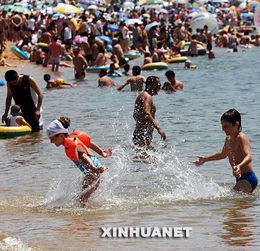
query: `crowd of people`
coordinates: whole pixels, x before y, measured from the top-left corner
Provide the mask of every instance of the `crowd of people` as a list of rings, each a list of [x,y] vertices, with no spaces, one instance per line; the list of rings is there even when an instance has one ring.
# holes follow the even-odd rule
[[[84,79],[85,73],[84,69],[89,66],[101,66],[113,63],[122,67],[126,64],[128,59],[124,54],[140,52],[144,57],[144,64],[155,62],[161,62],[166,60],[166,55],[171,58],[181,56],[181,51],[185,45],[183,41],[191,43],[187,55],[196,57],[199,53],[198,46],[207,49],[210,59],[215,57],[212,42],[215,46],[224,47],[236,52],[239,45],[249,47],[252,42],[255,46],[260,46],[259,34],[254,34],[253,20],[251,16],[243,18],[244,11],[248,11],[249,6],[243,9],[225,4],[214,4],[209,2],[203,6],[194,8],[191,4],[171,5],[160,10],[140,8],[131,10],[127,9],[123,12],[122,8],[118,10],[118,5],[107,7],[107,10],[84,10],[78,15],[47,14],[47,5],[42,5],[42,9],[36,9],[37,1],[28,1],[33,11],[27,13],[9,12],[2,10],[0,17],[0,48],[3,53],[6,46],[6,41],[11,41],[21,50],[30,53],[30,61],[46,67],[50,64],[53,71],[59,71],[60,59],[72,60],[74,67],[76,79]],[[200,11],[209,12],[216,15],[216,19],[220,28],[217,34],[212,34],[207,25],[200,29],[191,29],[192,14]],[[72,67],[69,63],[62,63],[63,66]],[[109,14],[105,11],[112,11],[113,8],[117,10]]]
[[[129,73],[130,67],[126,53],[138,54],[144,58],[143,65],[160,62],[164,62],[169,58],[179,58],[186,43],[190,43],[186,55],[193,57],[200,55],[198,48],[204,48],[210,58],[215,58],[214,45],[226,48],[228,52],[235,52],[242,48],[248,48],[252,45],[260,46],[259,34],[256,33],[251,18],[243,20],[241,9],[225,5],[218,5],[208,2],[201,10],[216,14],[220,29],[216,34],[212,34],[208,26],[204,25],[203,29],[191,30],[191,20],[194,7],[190,5],[171,5],[159,11],[153,9],[147,10],[141,8],[120,12],[120,8],[116,11],[110,9],[121,7],[113,4],[105,10],[93,11],[83,11],[75,16],[49,14],[39,11],[24,14],[15,12],[2,11],[0,15],[0,42],[1,56],[10,43],[14,43],[17,48],[30,54],[30,62],[45,67],[50,65],[52,71],[59,71],[60,65],[74,68],[74,76],[76,80],[84,80],[87,68],[105,66],[109,63],[109,71],[105,68],[99,71],[98,87],[115,86],[114,75],[121,76],[116,70],[120,67],[124,69],[123,75],[129,76],[125,83],[117,87],[118,92],[129,85],[131,91],[140,92],[136,99],[133,117],[136,124],[133,136],[133,143],[138,147],[150,147],[155,128],[164,141],[167,135],[155,119],[156,107],[152,97],[162,90],[171,93],[183,89],[183,84],[175,78],[175,72],[171,70],[166,71],[165,75],[168,80],[161,86],[160,78],[152,75],[146,78],[141,75],[142,66],[134,65],[132,69],[132,77]],[[85,202],[98,186],[100,174],[106,169],[99,162],[89,148],[106,158],[112,154],[112,149],[104,150],[91,141],[91,137],[81,131],[74,133],[69,133],[68,128],[70,124],[70,119],[63,117],[52,122],[47,129],[47,134],[51,142],[58,146],[63,145],[67,155],[85,175],[83,186],[88,191],[81,196],[81,202]],[[8,125],[29,125],[34,133],[42,129],[41,110],[43,95],[39,86],[31,76],[19,75],[15,70],[10,70],[5,73],[5,79],[7,83],[7,93],[5,111],[1,119]],[[230,112],[221,118],[223,129],[227,135],[225,145],[221,153],[210,156],[199,157],[195,164],[200,165],[207,161],[228,157],[235,159],[230,154],[234,151],[236,156],[235,161],[230,162],[234,175],[237,179],[236,190],[247,192],[252,192],[257,185],[257,179],[253,170],[249,142],[245,135],[240,132],[241,118],[237,111]],[[52,79],[48,73],[43,76],[47,89],[71,87],[77,86],[67,82],[63,79]],[[38,1],[29,1],[33,9]],[[190,68],[191,62],[187,60],[185,67]],[[8,118],[9,108],[13,117]],[[70,63],[61,61],[62,58],[72,62]],[[15,106],[10,107],[13,98]],[[6,61],[3,65],[10,66]]]

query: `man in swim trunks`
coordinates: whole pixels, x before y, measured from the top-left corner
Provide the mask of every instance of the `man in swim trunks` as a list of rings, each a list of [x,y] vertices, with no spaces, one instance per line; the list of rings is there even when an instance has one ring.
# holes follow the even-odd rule
[[[152,136],[154,127],[165,141],[166,135],[164,131],[163,131],[155,120],[156,106],[153,100],[152,96],[157,95],[159,91],[161,86],[159,77],[153,76],[149,76],[146,81],[146,86],[145,91],[139,94],[135,102],[135,106],[133,116],[136,122],[136,126],[133,135],[133,140],[134,144],[141,147],[150,145],[152,140]]]
[[[81,55],[80,54],[80,49],[78,47],[74,47],[73,52],[74,56],[73,57],[74,70],[75,74],[75,79],[78,80],[84,80],[85,76],[85,70],[88,66],[88,64],[85,58]]]
[[[222,129],[227,135],[224,145],[221,151],[211,155],[207,156],[199,156],[197,161],[193,162],[198,166],[199,166],[208,161],[219,160],[228,157],[231,166],[233,171],[233,174],[236,178],[236,185],[234,186],[234,190],[243,192],[248,193],[252,193],[257,186],[258,180],[254,171],[252,163],[252,157],[251,152],[250,143],[246,135],[240,131],[242,130],[241,122],[241,117],[239,112],[234,109],[230,109],[221,116]]]

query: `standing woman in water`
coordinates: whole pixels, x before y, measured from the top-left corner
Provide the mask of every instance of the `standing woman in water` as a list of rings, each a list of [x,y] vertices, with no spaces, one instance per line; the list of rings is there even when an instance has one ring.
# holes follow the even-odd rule
[[[47,130],[47,135],[51,142],[58,147],[62,145],[64,146],[65,153],[69,159],[71,159],[74,163],[85,175],[82,188],[83,192],[80,197],[80,201],[83,205],[98,187],[100,182],[100,175],[106,168],[101,164],[97,158],[89,149],[91,149],[100,155],[105,158],[112,155],[112,149],[104,150],[98,146],[98,145],[91,141],[91,137],[83,131],[75,131],[71,133],[67,132],[70,125],[70,119],[66,117],[62,117],[59,119],[54,120],[48,127]]]

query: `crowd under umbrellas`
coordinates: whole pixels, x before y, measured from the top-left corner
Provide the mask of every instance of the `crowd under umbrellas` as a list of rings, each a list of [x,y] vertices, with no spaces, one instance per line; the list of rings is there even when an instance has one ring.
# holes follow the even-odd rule
[[[208,30],[220,41],[225,34],[221,34],[222,31],[231,31],[233,27],[247,26],[251,28],[256,22],[256,28],[258,28],[258,16],[260,12],[260,3],[253,1],[246,4],[244,2],[236,6],[230,4],[224,1],[216,0],[212,2],[198,1],[192,4],[184,0],[179,0],[173,3],[166,3],[159,0],[148,0],[143,3],[141,2],[134,3],[125,1],[122,5],[117,3],[112,5],[103,1],[93,0],[71,1],[44,1],[24,0],[19,2],[7,1],[0,8],[4,14],[5,13],[12,18],[15,15],[20,15],[27,19],[27,22],[34,23],[29,29],[31,33],[37,33],[31,41],[31,45],[37,45],[41,40],[41,34],[51,28],[46,26],[52,23],[53,27],[52,34],[56,32],[59,38],[64,32],[64,28],[70,36],[60,40],[70,46],[77,46],[88,42],[88,35],[94,35],[104,42],[104,47],[106,51],[113,53],[114,46],[113,41],[120,40],[120,41],[128,39],[127,45],[121,44],[123,52],[127,53],[130,49],[131,44],[140,53],[144,55],[146,51],[150,52],[150,47],[156,48],[159,43],[163,43],[163,48],[167,49],[171,47],[178,52],[178,43],[183,40],[187,42],[191,41],[191,36],[198,33],[198,30],[203,30],[206,23]],[[31,36],[28,32],[25,35],[20,31],[20,38]],[[26,30],[29,24],[21,25],[21,31]],[[83,23],[86,27],[86,31],[80,32]],[[122,57],[117,55],[119,62]],[[40,24],[36,29],[36,23]],[[19,44],[24,45],[24,41]],[[254,28],[251,33],[255,32]],[[218,45],[222,46],[220,42]]]

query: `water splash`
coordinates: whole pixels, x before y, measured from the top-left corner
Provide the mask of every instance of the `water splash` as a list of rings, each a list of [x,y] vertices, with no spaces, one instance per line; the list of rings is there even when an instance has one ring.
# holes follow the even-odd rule
[[[175,203],[179,201],[214,200],[224,198],[229,198],[233,193],[230,187],[217,184],[216,182],[201,175],[195,167],[186,160],[180,157],[174,148],[166,149],[161,145],[156,151],[151,150],[146,152],[146,158],[132,158],[135,154],[133,148],[117,146],[115,147],[109,168],[102,176],[102,182],[97,190],[90,199],[87,204],[87,209],[111,209],[115,207],[119,207],[123,209],[129,209],[133,207],[145,205],[155,205],[169,203]],[[61,176],[53,183],[46,197],[46,204],[50,207],[72,207],[79,206],[79,198],[81,191],[81,180],[84,176],[80,176],[73,180],[65,182]]]
[[[31,251],[35,250],[24,243],[21,239],[12,237],[5,237],[0,243],[0,249],[4,251]]]
[[[80,181],[82,176],[80,176],[74,179],[73,178],[69,181],[65,179],[65,177],[60,176],[55,179],[50,188],[46,196],[46,198],[43,203],[49,207],[72,207],[79,206],[79,199],[81,186],[79,185],[83,182],[81,181]]]

